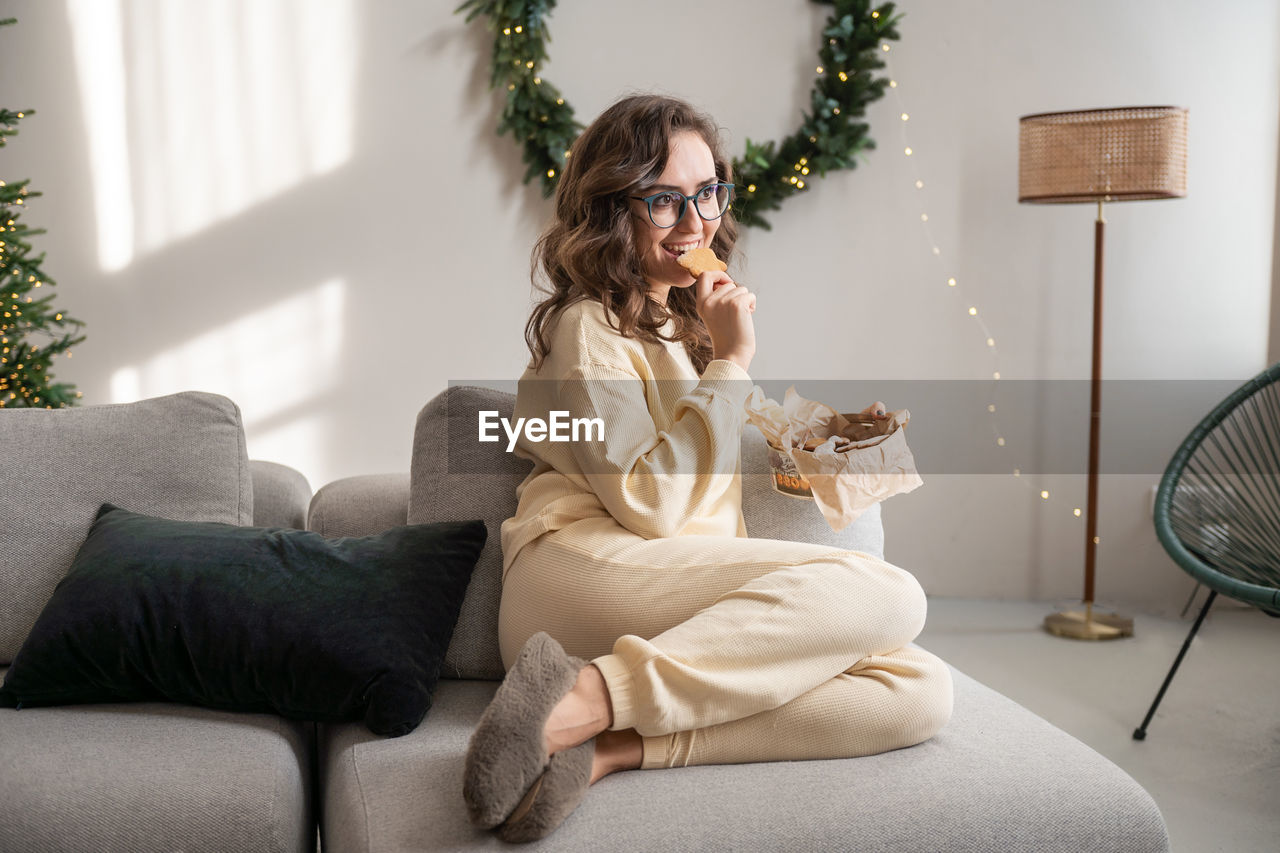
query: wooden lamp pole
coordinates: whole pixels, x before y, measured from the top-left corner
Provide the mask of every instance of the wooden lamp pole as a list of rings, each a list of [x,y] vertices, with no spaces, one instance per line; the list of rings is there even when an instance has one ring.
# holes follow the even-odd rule
[[[1098,471],[1100,454],[1102,318],[1105,219],[1103,215],[1103,199],[1099,199],[1095,230],[1091,402],[1085,555],[1084,612],[1073,611],[1052,614],[1045,618],[1044,628],[1051,633],[1068,638],[1099,640],[1133,636],[1133,619],[1115,614],[1093,614],[1097,542]]]

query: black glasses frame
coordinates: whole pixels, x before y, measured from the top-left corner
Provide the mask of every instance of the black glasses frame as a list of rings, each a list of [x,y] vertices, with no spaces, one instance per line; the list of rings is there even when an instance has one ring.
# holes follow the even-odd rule
[[[717,181],[700,187],[693,195],[685,195],[676,190],[663,190],[645,197],[629,196],[629,198],[645,202],[650,220],[655,227],[665,229],[674,227],[683,219],[690,201],[694,201],[694,209],[704,221],[713,221],[723,216],[728,210],[732,202],[735,184],[727,182]],[[714,216],[705,216],[696,203],[697,196],[710,187],[719,187],[726,186],[728,193],[725,208]],[[653,218],[652,206],[654,199],[667,194],[674,194],[681,197],[681,203],[674,222],[669,225],[660,225]]]

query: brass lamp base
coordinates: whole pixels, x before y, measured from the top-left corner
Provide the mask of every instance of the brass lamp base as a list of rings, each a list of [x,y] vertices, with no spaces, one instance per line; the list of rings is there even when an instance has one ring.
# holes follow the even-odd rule
[[[1086,603],[1086,611],[1073,611],[1051,614],[1044,619],[1044,629],[1054,635],[1073,639],[1090,640],[1107,640],[1133,636],[1134,631],[1132,618],[1116,614],[1094,614],[1091,603]]]

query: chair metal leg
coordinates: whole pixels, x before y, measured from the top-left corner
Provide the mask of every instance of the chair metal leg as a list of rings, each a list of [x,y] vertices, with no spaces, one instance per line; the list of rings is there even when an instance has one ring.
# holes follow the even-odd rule
[[[1133,732],[1133,738],[1137,740],[1145,740],[1147,727],[1173,678],[1195,635],[1201,625],[1218,594],[1216,590],[1212,590],[1204,606],[1191,629],[1185,641],[1155,699],[1141,725]]]
[[[1180,614],[1180,618],[1185,618],[1188,610],[1189,610],[1196,596],[1201,588],[1201,584],[1197,581],[1185,605]]]

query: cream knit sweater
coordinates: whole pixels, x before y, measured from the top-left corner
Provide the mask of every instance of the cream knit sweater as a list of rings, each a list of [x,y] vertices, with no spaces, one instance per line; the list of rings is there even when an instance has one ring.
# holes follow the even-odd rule
[[[514,449],[516,455],[534,461],[534,468],[517,488],[518,512],[501,525],[504,576],[522,547],[539,536],[582,519],[610,516],[624,527],[647,539],[688,535],[747,536],[741,510],[740,447],[745,402],[753,385],[747,372],[730,360],[712,360],[700,378],[682,345],[668,342],[651,343],[624,337],[606,321],[606,310],[601,303],[584,299],[561,310],[548,332],[550,351],[540,370],[527,369],[519,381],[513,424],[520,418],[550,420],[552,411],[568,412],[568,418],[599,418],[603,423],[603,439],[568,441],[533,441],[522,430]],[[673,319],[662,330],[669,335],[674,327]]]

